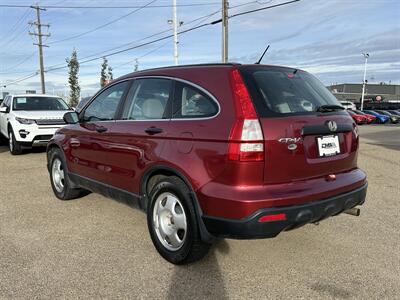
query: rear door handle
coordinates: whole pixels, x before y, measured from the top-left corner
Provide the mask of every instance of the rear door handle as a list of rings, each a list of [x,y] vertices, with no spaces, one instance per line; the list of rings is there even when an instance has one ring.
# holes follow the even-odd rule
[[[150,127],[146,129],[145,128],[145,132],[151,135],[162,133],[164,131],[160,128],[154,127]]]
[[[97,126],[95,129],[96,131],[100,133],[105,132],[108,130],[106,127],[101,126]]]

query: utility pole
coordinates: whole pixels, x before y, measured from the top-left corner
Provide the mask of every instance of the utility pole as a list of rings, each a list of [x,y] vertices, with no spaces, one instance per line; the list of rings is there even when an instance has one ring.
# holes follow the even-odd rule
[[[43,47],[47,47],[49,46],[43,44],[42,37],[48,37],[50,36],[49,32],[48,34],[43,34],[42,31],[42,27],[48,27],[51,25],[47,24],[42,24],[40,18],[40,13],[41,11],[45,11],[47,9],[41,8],[37,5],[36,6],[32,6],[30,7],[36,10],[37,20],[34,22],[29,22],[30,25],[35,25],[37,28],[37,32],[29,32],[30,35],[37,36],[38,38],[38,43],[33,43],[33,44],[38,46],[39,52],[39,65],[40,69],[41,85],[42,94],[45,94],[45,83],[44,72],[43,51]]]
[[[222,62],[225,63],[228,61],[228,0],[222,0]]]
[[[363,84],[362,89],[361,106],[361,110],[363,110],[364,98],[365,93],[366,77],[367,63],[369,56],[369,54],[367,53],[362,53],[365,59],[364,69]]]

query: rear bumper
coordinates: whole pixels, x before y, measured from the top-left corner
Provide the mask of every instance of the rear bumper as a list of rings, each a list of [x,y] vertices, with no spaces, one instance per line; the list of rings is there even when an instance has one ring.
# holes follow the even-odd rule
[[[242,239],[269,238],[275,237],[282,231],[294,229],[309,223],[317,222],[326,218],[337,215],[347,209],[363,204],[366,198],[367,186],[367,182],[361,187],[342,194],[318,201],[314,201],[307,204],[268,208],[260,209],[248,218],[239,220],[222,218],[207,216],[203,216],[204,223],[208,231],[215,236]],[[278,214],[286,214],[286,219],[281,221],[259,222],[260,218],[266,215],[276,215]]]

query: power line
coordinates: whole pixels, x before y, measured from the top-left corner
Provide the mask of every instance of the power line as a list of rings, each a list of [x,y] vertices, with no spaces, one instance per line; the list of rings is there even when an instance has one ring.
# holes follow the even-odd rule
[[[170,38],[174,35],[171,34],[166,36],[159,38],[134,46],[130,47],[117,51],[109,53],[108,54],[81,61],[80,60],[80,64],[84,64],[89,62],[94,61],[100,58],[113,56],[118,54],[142,47]],[[256,12],[281,6],[290,4],[295,2],[299,2],[301,0],[293,0],[278,4],[265,7],[257,9],[247,11],[239,13],[229,16],[229,18],[233,18],[239,16]],[[193,31],[199,29],[203,27],[214,25],[222,22],[222,18],[210,22],[198,25],[182,31],[178,32],[178,35]],[[49,67],[45,72],[61,69],[67,68],[67,65],[57,67]]]
[[[137,57],[132,60],[129,61],[122,64],[119,64],[113,67],[113,71],[114,70],[121,67],[129,64],[134,62],[135,61],[145,57],[155,52],[164,47],[168,44],[169,44],[169,41],[165,42],[167,43],[164,43],[157,47],[149,51],[142,55]]]
[[[11,34],[15,32],[19,27],[22,24],[24,24],[24,22],[29,15],[31,13],[30,8],[28,8],[10,29],[9,31]],[[6,37],[7,35],[7,34],[3,36]]]
[[[141,8],[141,6],[135,6],[129,5],[131,6],[64,6],[46,5],[42,5],[41,7],[49,9],[81,9],[85,8],[94,9],[120,9],[137,8]],[[176,6],[179,7],[186,7],[207,6],[213,6],[221,4],[218,2],[214,2],[212,3],[199,3],[181,4]],[[0,4],[0,7],[15,8],[21,8],[30,7],[26,5],[4,4]],[[172,7],[172,5],[154,5],[150,6],[145,7],[147,8],[165,8]]]
[[[3,70],[2,69],[2,73],[1,71],[0,74],[4,74],[9,73],[5,71],[10,70],[11,70],[16,68],[24,63],[33,57],[36,53],[37,52],[33,52],[33,53],[22,60],[16,64]]]
[[[37,71],[31,74],[20,78],[13,81],[9,83],[4,84],[4,87],[11,85],[13,85],[22,81],[24,81],[30,78],[37,76],[40,73]]]
[[[171,31],[170,27],[169,29],[163,30],[159,32],[150,35],[131,42],[125,43],[121,45],[104,50],[81,58],[81,60],[84,60],[93,57],[98,56],[103,57],[105,53],[118,49],[120,49],[131,45],[148,39]],[[190,21],[184,23],[183,26],[186,26],[195,22],[199,20],[201,20],[198,24],[194,25],[196,26],[200,24],[202,22],[208,19],[212,16],[220,12],[222,10],[217,10],[212,13],[197,18]],[[50,67],[50,68],[55,67],[62,66],[66,65],[63,63],[61,64],[57,64]],[[256,2],[258,1],[253,1],[250,3]]]
[[[171,31],[171,29],[167,29],[150,35],[140,39],[133,41],[105,50],[86,56],[82,58],[83,60],[89,58],[104,54],[110,51],[126,47],[131,45],[159,35],[166,33]],[[183,26],[186,26],[195,22],[199,20],[202,20],[198,23],[200,23],[208,19],[212,16],[220,12],[222,10],[220,9],[204,16],[199,17],[188,22],[184,22]],[[232,9],[251,4],[256,3],[260,4],[262,2],[258,1],[251,1],[246,3],[245,3],[234,6],[229,7],[229,9]],[[60,64],[54,65],[52,67],[64,66],[64,63]],[[273,0],[271,0],[267,2],[271,2]]]
[[[94,61],[100,58],[113,56],[121,53],[125,52],[155,43],[173,37],[173,33],[169,35],[165,36],[151,41],[134,46],[121,50],[109,53],[106,55],[100,56],[85,60],[78,62],[81,64],[79,65],[86,63],[93,61]],[[190,28],[182,31],[178,32],[178,35],[186,33],[203,27],[216,24],[217,23],[210,22],[212,23],[207,23]],[[50,71],[59,69],[63,69],[67,67],[65,64],[64,66],[55,68],[51,68],[45,71]]]
[[[264,10],[277,7],[286,5],[290,4],[301,1],[299,0],[293,0],[291,1],[285,2],[273,5],[268,6],[266,7],[255,9],[243,12],[234,14],[230,16],[229,17],[229,18],[233,18],[239,16],[248,14]]]
[[[153,0],[142,6],[128,13],[113,20],[101,25],[94,28],[88,31],[66,38],[59,40],[54,41],[49,43],[50,44],[60,43],[63,42],[78,38],[96,31],[114,23],[135,13],[147,7],[151,4],[157,1],[158,0]]]

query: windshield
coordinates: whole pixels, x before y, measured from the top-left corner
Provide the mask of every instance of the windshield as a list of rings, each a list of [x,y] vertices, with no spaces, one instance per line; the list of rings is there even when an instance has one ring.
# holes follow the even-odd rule
[[[258,67],[245,67],[241,69],[245,81],[248,87],[257,110],[260,116],[278,116],[296,114],[300,114],[315,113],[319,107],[326,105],[342,106],[339,102],[320,81],[310,74],[300,70],[278,67],[271,67],[262,66]]]
[[[15,97],[13,103],[13,110],[36,111],[41,111],[46,110],[55,111],[70,110],[69,106],[65,103],[63,99],[59,98],[51,97]]]

